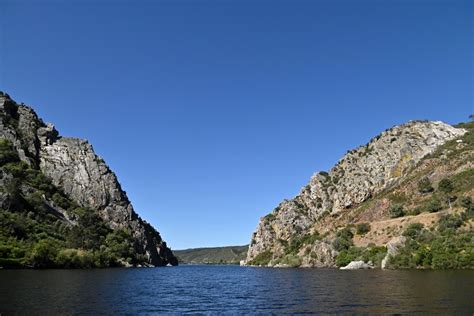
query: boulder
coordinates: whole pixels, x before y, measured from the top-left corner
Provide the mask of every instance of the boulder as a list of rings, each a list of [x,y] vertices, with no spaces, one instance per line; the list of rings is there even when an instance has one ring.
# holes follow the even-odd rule
[[[352,261],[347,265],[346,266],[339,268],[342,270],[350,270],[367,269],[373,269],[374,267],[372,263],[372,262],[365,263],[364,261]]]

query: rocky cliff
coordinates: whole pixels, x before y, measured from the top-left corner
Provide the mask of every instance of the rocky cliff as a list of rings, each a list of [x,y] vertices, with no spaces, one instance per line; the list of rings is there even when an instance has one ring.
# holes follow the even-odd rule
[[[463,128],[456,128],[442,122],[422,121],[410,121],[408,123],[390,128],[374,138],[365,145],[350,151],[328,172],[319,172],[314,174],[308,183],[295,198],[281,202],[270,214],[261,219],[252,237],[245,264],[254,265],[284,266],[335,267],[338,254],[343,249],[348,252],[351,244],[360,237],[355,235],[355,226],[365,220],[370,222],[365,225],[390,218],[387,209],[396,203],[387,198],[389,191],[402,190],[401,184],[410,179],[414,183],[424,176],[428,176],[435,180],[471,168],[472,157],[457,157],[459,164],[450,170],[446,160],[430,160],[430,167],[422,170],[420,165],[444,145],[457,139],[461,143],[467,131]],[[384,246],[379,235],[388,235],[381,227],[378,236],[374,229],[365,240],[365,245],[370,244]],[[426,198],[415,187],[413,195],[421,201]],[[473,194],[472,189],[468,188],[460,193],[469,197]],[[348,245],[344,247],[341,243],[348,241]]]
[[[74,207],[78,207],[90,210],[98,214],[109,230],[120,230],[128,232],[131,236],[128,240],[135,253],[139,255],[141,263],[159,266],[170,264],[177,265],[177,260],[160,235],[152,226],[140,218],[135,212],[132,205],[120,185],[116,176],[101,158],[95,154],[92,146],[85,140],[61,136],[52,124],[45,124],[30,107],[14,102],[9,96],[2,93],[0,97],[0,137],[12,145],[18,157],[28,170],[35,170],[41,173],[57,190],[56,200],[63,194],[63,199],[69,199],[75,206],[68,210],[63,208],[53,198],[48,196],[49,191],[34,187],[30,182],[25,182],[31,191],[41,192],[43,199],[42,203],[48,204],[51,209],[51,214],[62,214],[61,220],[70,219],[69,224],[74,226],[79,216],[73,212]],[[21,196],[23,200],[28,200],[28,196]]]

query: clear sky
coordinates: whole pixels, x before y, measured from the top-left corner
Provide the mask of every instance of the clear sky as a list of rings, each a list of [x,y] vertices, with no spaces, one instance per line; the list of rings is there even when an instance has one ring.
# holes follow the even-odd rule
[[[473,1],[410,1],[406,0],[370,1],[183,1],[44,1],[0,0],[0,88],[17,100],[32,106],[44,120],[54,123],[62,135],[87,138],[115,172],[139,214],[155,226],[173,249],[192,247],[248,244],[260,217],[271,211],[282,199],[294,197],[316,171],[329,169],[347,150],[362,144],[386,128],[413,119],[442,120],[451,123],[466,121],[473,108]]]

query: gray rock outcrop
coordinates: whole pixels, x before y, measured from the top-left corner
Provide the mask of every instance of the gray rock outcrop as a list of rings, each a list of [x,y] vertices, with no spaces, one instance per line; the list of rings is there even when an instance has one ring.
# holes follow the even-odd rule
[[[395,256],[399,253],[399,249],[403,247],[405,244],[407,239],[403,236],[397,236],[399,237],[395,237],[389,241],[386,245],[387,251],[386,255],[382,260],[381,265],[381,269],[387,269],[391,258]]]
[[[134,246],[139,252],[147,255],[149,263],[156,266],[173,265],[177,264],[177,260],[160,235],[152,226],[140,218],[135,212],[132,205],[119,183],[116,176],[101,158],[95,154],[92,146],[85,140],[75,138],[61,137],[52,124],[45,124],[30,107],[17,104],[7,96],[0,96],[0,136],[10,141],[19,155],[20,159],[30,165],[39,168],[44,174],[52,179],[53,184],[62,189],[64,193],[79,205],[97,210],[101,216],[110,228],[124,228],[129,230],[137,241]],[[71,220],[64,214],[66,219]]]
[[[324,215],[337,215],[352,207],[360,204],[371,197],[396,184],[413,167],[423,158],[434,151],[439,146],[450,140],[463,135],[466,131],[460,128],[456,128],[440,121],[411,121],[405,124],[394,127],[383,132],[365,145],[350,151],[328,172],[317,172],[311,178],[309,184],[302,188],[299,194],[291,200],[285,200],[268,215],[261,218],[259,223],[252,237],[246,260],[247,264],[256,258],[262,253],[271,251],[273,260],[285,255],[285,248],[292,240],[296,240],[307,234]],[[305,266],[320,266],[320,264],[303,253],[302,260]],[[325,256],[329,249],[318,251],[306,251],[314,257]],[[332,261],[328,260],[326,266],[332,266]]]

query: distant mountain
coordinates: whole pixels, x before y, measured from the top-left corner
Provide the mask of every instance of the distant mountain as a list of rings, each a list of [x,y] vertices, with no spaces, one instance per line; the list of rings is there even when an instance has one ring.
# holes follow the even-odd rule
[[[73,268],[142,265],[150,266],[177,265],[177,260],[160,235],[153,227],[138,216],[116,177],[101,157],[96,155],[91,144],[84,140],[60,136],[58,132],[52,124],[45,124],[30,107],[15,102],[6,94],[0,92],[0,266],[9,267],[58,267]]]
[[[251,265],[281,267],[329,267],[344,266],[353,261],[358,261],[347,268],[372,266],[390,268],[474,268],[474,157],[474,122],[460,124],[454,127],[442,122],[424,121],[411,121],[405,124],[390,128],[372,139],[368,144],[349,151],[329,172],[316,172],[308,183],[295,198],[281,202],[270,214],[261,218],[257,228],[252,237],[245,263]]]
[[[182,250],[173,250],[174,254],[177,256],[180,263],[207,264],[239,264],[240,261],[245,259],[248,249],[248,245],[243,246],[214,247],[206,248],[198,248]]]

